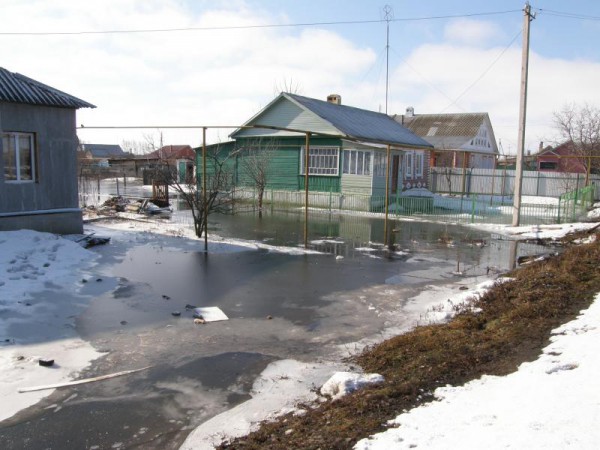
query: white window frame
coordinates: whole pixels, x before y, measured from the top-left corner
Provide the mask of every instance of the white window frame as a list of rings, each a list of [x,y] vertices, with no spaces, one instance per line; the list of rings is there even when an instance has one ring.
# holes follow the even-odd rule
[[[19,132],[2,132],[2,155],[4,166],[4,172],[3,176],[6,183],[32,183],[36,181],[36,164],[35,137],[33,133]],[[29,147],[31,166],[29,173],[30,179],[21,179],[21,151],[20,144],[22,138],[27,138],[29,141]],[[6,142],[12,140],[14,147],[14,165],[10,165],[14,168],[15,178],[13,179],[7,179],[7,161],[5,157],[10,150],[10,148],[6,148]],[[25,148],[23,151],[27,151]]]
[[[309,151],[309,175],[314,176],[339,176],[339,160],[340,148],[333,146],[310,146]],[[303,146],[300,153],[300,175],[305,175],[305,147]]]
[[[373,170],[372,172],[374,177],[386,177],[387,159],[387,154],[380,152],[375,152],[373,159]]]
[[[342,173],[348,175],[367,176],[371,176],[372,172],[372,152],[367,150],[359,150],[349,149],[343,151],[343,168]]]
[[[424,153],[421,151],[415,151],[414,157],[415,171],[415,178],[421,178],[423,177],[424,169]]]
[[[413,177],[413,152],[410,151],[405,154],[405,163],[406,175],[406,179],[412,179]]]

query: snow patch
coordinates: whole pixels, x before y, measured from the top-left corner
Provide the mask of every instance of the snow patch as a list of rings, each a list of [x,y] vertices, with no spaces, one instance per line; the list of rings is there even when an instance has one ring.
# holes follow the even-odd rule
[[[597,375],[600,370],[600,358],[597,358],[597,344],[600,339],[600,293],[593,304],[576,319],[554,330],[551,344],[546,347],[538,360],[521,364],[517,372],[504,377],[485,376],[459,387],[447,386],[436,390],[434,394],[437,400],[413,409],[396,417],[390,424],[393,428],[360,441],[355,445],[354,450],[378,450],[419,448],[436,449],[460,448],[465,449],[487,448],[493,450],[511,448],[560,449],[568,448],[587,449],[596,448],[599,441]]]
[[[363,374],[347,372],[337,372],[320,388],[321,395],[330,396],[334,401],[369,384],[378,384],[384,381],[383,375],[373,373],[371,374]]]

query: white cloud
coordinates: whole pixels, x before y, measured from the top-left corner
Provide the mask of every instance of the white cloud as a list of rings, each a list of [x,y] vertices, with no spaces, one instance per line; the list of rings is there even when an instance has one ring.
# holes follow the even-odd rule
[[[451,21],[444,27],[444,34],[445,40],[453,43],[471,46],[482,47],[497,39],[502,38],[504,34],[501,28],[496,24],[489,21],[477,20],[465,18],[460,18]]]
[[[455,99],[478,79],[504,49],[499,47],[485,49],[462,46],[455,44],[430,44],[415,48],[405,62],[394,69],[392,87],[394,112],[402,113],[407,106],[414,106],[417,113],[464,112],[489,112],[497,139],[502,139],[505,152],[515,153],[517,145],[521,67],[521,50],[519,46],[510,48],[479,81],[475,84],[453,105],[450,99]],[[572,102],[587,102],[600,105],[600,91],[595,87],[600,76],[600,63],[588,61],[571,61],[547,58],[532,51],[530,55],[526,136],[526,148],[536,150],[540,140],[550,141],[557,136],[552,123],[552,113],[561,109],[564,104]]]
[[[376,110],[383,106],[385,86],[372,68],[377,61],[376,51],[358,43],[354,43],[334,32],[316,28],[256,28],[241,30],[186,31],[166,33],[103,34],[59,36],[0,36],[2,66],[11,71],[17,71],[95,104],[98,109],[78,111],[78,122],[88,125],[240,125],[273,99],[277,87],[289,81],[299,86],[303,95],[321,98],[332,92],[341,94],[344,104]],[[453,106],[447,107],[486,70],[504,49],[508,39],[494,23],[471,20],[452,20],[444,30],[445,42],[415,46],[403,63],[391,68],[389,113],[402,113],[407,106],[414,106],[417,112],[488,111],[498,138],[502,138],[505,151],[515,151],[517,139],[521,53],[518,43],[509,49],[482,79],[475,84]],[[279,13],[250,8],[243,2],[184,2],[173,0],[126,0],[82,1],[3,0],[3,16],[12,18],[3,24],[4,31],[68,31],[252,25],[286,22],[290,20]],[[527,142],[532,149],[553,134],[551,116],[567,102],[600,103],[596,80],[600,79],[600,65],[596,62],[549,59],[531,51]],[[83,140],[101,143],[120,143],[122,139],[139,139],[147,131],[85,131],[79,133]],[[200,144],[201,130],[184,131],[164,130],[165,144]],[[220,130],[208,135],[213,139],[225,139],[229,131]],[[492,38],[503,43],[490,46]]]
[[[257,28],[251,29],[118,34],[55,36],[0,36],[2,47],[12,49],[3,53],[2,64],[9,70],[19,72],[96,104],[97,110],[80,110],[77,122],[89,125],[184,125],[241,124],[273,97],[275,87],[285,80],[292,80],[300,86],[303,94],[323,98],[330,92],[337,92],[359,75],[375,60],[374,51],[356,45],[334,33],[319,29],[286,29]],[[61,0],[56,2],[14,2],[3,7],[3,16],[16,18],[7,31],[64,31],[236,26],[258,26],[286,19],[270,13],[247,8],[241,1],[235,7],[207,9],[198,14],[180,2],[119,0],[96,2]],[[80,133],[83,140],[98,142],[120,142],[123,135],[132,136],[133,132],[99,132],[87,130]],[[200,131],[190,132],[164,132],[181,144],[183,139],[194,139],[191,144],[198,145]],[[222,139],[227,132],[219,132]]]

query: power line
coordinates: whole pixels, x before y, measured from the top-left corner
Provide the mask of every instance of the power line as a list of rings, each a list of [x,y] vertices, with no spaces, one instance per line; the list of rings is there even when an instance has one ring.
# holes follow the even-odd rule
[[[510,42],[502,51],[492,62],[481,74],[478,78],[473,81],[461,94],[456,97],[454,101],[445,107],[441,112],[445,111],[453,105],[484,77],[505,53],[513,44],[516,40],[522,33],[520,30],[513,38]]]
[[[114,30],[87,31],[37,32],[33,31],[17,32],[0,32],[0,36],[42,36],[65,35],[82,35],[115,34],[152,33],[181,32],[204,31],[239,30],[275,28],[287,28],[317,26],[369,24],[387,22],[405,22],[414,21],[437,20],[456,18],[464,18],[508,14],[516,12],[520,12],[520,10],[507,10],[505,11],[487,12],[419,17],[370,20],[338,21],[296,23],[290,24],[274,24],[252,25],[224,26],[191,27],[171,28]]]
[[[436,90],[454,104],[458,101],[454,99],[448,95],[437,86],[434,84],[425,76],[414,67],[393,48],[392,47],[392,51],[399,57],[403,64],[404,64],[423,80],[432,88]],[[457,104],[456,106],[463,111],[466,110]]]
[[[584,20],[591,20],[596,21],[600,20],[600,16],[595,16],[580,14],[564,12],[539,8],[535,8],[538,12],[546,15],[559,17],[566,18]]]

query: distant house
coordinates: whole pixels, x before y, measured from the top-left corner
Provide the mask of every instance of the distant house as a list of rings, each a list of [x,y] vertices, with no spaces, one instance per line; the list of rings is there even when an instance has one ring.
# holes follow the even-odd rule
[[[412,187],[426,187],[427,175],[425,155],[431,145],[385,114],[342,105],[340,95],[333,94],[325,101],[288,93],[282,93],[230,136],[234,141],[212,147],[228,151],[259,146],[270,149],[269,175],[267,179],[267,189],[300,191],[305,189],[306,132],[310,132],[308,170],[310,191],[334,193],[356,193],[368,196],[384,196],[386,189],[387,146],[390,146],[389,192],[394,195]],[[238,185],[250,183],[242,171],[244,154],[237,155],[234,167],[234,180]],[[407,158],[418,161],[415,165],[419,170],[405,174],[402,169]]]
[[[85,107],[92,108],[96,106],[20,74],[0,68],[0,147],[2,155],[0,162],[0,230],[11,230],[25,228],[65,234],[82,232],[82,213],[78,206],[77,163],[76,109]]]
[[[575,150],[572,142],[566,142],[554,147],[549,146],[542,149],[543,146],[540,142],[540,151],[537,155],[537,170],[541,171],[550,172],[577,173],[587,173],[587,166],[581,158],[573,158],[573,156],[578,156]]]
[[[188,145],[168,145],[138,158],[146,161],[149,169],[154,170],[160,168],[169,167],[180,183],[185,183],[193,181],[196,153],[192,147]],[[144,178],[146,184],[149,179],[148,174]]]
[[[409,107],[404,115],[395,115],[394,119],[434,146],[430,156],[431,166],[436,167],[442,167],[459,168],[463,167],[493,169],[499,153],[490,119],[487,113],[416,114],[414,114],[414,109]]]
[[[79,158],[89,165],[96,165],[102,167],[110,167],[109,159],[123,159],[129,157],[130,155],[124,152],[120,145],[112,144],[88,144],[84,143],[79,145]]]

